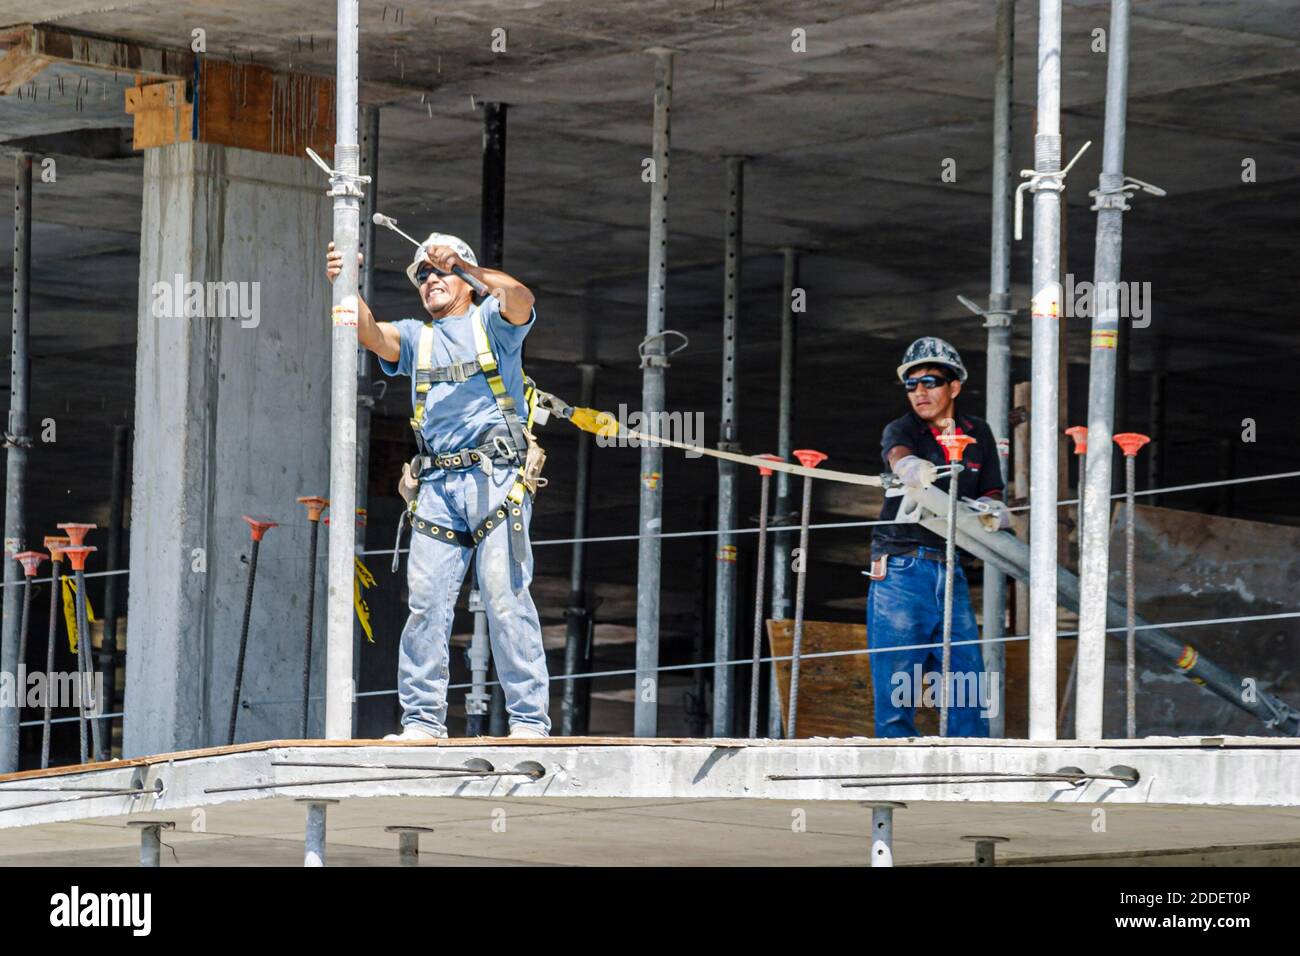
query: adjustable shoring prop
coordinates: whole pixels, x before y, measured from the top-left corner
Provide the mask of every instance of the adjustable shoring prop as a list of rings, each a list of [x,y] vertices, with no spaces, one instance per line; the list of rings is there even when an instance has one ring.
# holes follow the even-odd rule
[[[772,468],[760,466],[761,485],[755,597],[755,618],[754,623],[748,737],[757,738],[759,691],[761,675],[762,624],[763,620],[766,551],[770,478],[773,473]],[[767,454],[756,457],[780,462],[779,456]]]
[[[238,647],[227,739],[228,745],[234,743],[245,659],[260,543],[266,532],[279,525],[268,518],[243,515],[243,520],[249,524],[252,543],[249,564],[249,575],[246,587],[245,601]]]
[[[87,618],[84,570],[87,557],[98,548],[83,544],[87,533],[95,528],[95,524],[61,523],[56,526],[67,533],[73,544],[63,549],[74,569],[76,587],[75,604],[75,615],[78,637],[77,657],[80,676],[80,686],[78,690],[81,762],[88,763],[86,723],[89,723],[94,754],[98,756],[101,752],[100,741],[100,722],[87,718],[87,712],[97,716],[98,710],[93,690],[93,668],[90,649],[91,639]]]
[[[965,447],[976,440],[971,436],[953,434],[951,430],[955,424],[948,418],[944,433],[937,436],[938,442],[942,445],[948,465],[948,494],[949,504],[945,559],[945,583],[943,604],[940,729],[939,736],[946,737],[948,728],[948,713],[950,704],[951,642],[956,561],[955,532],[956,508],[958,493],[959,476],[963,468],[961,463]]]
[[[297,497],[297,502],[305,506],[310,526],[308,556],[308,581],[302,681],[303,696],[300,720],[300,737],[307,739],[310,702],[311,659],[314,623],[317,555],[320,517],[323,511],[328,505],[328,499],[318,496]]]
[[[63,548],[71,544],[71,538],[60,536],[46,536],[43,543],[50,553],[52,566],[51,589],[48,626],[48,638],[46,660],[46,675],[52,674],[54,670],[55,647],[57,638],[58,604],[61,587],[61,572],[63,560]],[[52,723],[52,696],[47,686],[43,710],[42,729],[41,769],[47,769],[49,765]]]
[[[1125,552],[1126,614],[1125,660],[1126,736],[1130,739],[1136,739],[1136,687],[1135,576],[1135,459],[1140,449],[1150,441],[1149,437],[1138,433],[1122,433],[1114,436],[1114,441],[1123,451],[1126,462]]]

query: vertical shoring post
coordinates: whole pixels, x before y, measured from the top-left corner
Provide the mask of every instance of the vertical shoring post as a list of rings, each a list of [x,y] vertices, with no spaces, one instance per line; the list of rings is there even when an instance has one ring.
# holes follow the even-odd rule
[[[49,606],[46,658],[46,675],[52,674],[54,670],[55,652],[57,637],[58,606],[62,583],[62,551],[52,546],[50,540],[46,538],[46,545],[51,555],[51,590]],[[49,765],[51,741],[53,695],[47,692],[44,701],[42,724],[41,769],[47,769]]]
[[[371,178],[370,187],[364,200],[361,227],[361,248],[364,256],[359,280],[362,299],[368,304],[373,304],[376,249],[376,225],[371,217],[378,206],[380,108],[368,105],[363,111],[362,147],[360,152],[361,172]],[[372,362],[369,351],[357,344],[357,463],[355,507],[359,518],[355,528],[355,546],[358,557],[365,551],[368,522],[368,483],[372,410],[375,403],[372,385]],[[365,637],[360,622],[356,621],[353,627],[353,687],[360,688],[360,650]],[[354,696],[352,707],[352,727],[358,727],[358,699]]]
[[[1061,180],[1050,176],[1061,171],[1060,101],[1061,81],[1061,0],[1040,0],[1037,60],[1037,125],[1035,139],[1035,173],[1039,176],[1033,184],[1032,359],[1032,407],[1040,412],[1031,417],[1030,494],[1030,599],[1029,738],[1036,740],[1056,740],[1057,574],[1057,436],[1059,320],[1061,291],[1060,278]]]
[[[5,430],[6,470],[4,530],[4,550],[12,555],[25,550],[25,519],[27,458],[30,441],[27,431],[30,381],[29,328],[30,286],[32,155],[19,151],[15,157],[11,391],[8,423]],[[6,559],[4,565],[3,621],[0,625],[0,676],[9,675],[16,681],[18,672],[19,588],[22,572],[17,563]],[[19,711],[12,701],[0,702],[0,772],[17,772],[19,759]]]
[[[105,580],[103,608],[103,636],[99,664],[102,675],[102,708],[104,713],[113,713],[116,694],[117,634],[118,599],[120,575],[113,573],[118,570],[120,563],[123,515],[129,477],[127,462],[132,428],[128,425],[120,424],[113,427],[113,455],[111,471],[111,490],[106,569],[109,573]],[[101,741],[105,749],[96,759],[110,760],[112,748],[112,718],[106,717],[102,719]]]
[[[794,400],[795,333],[793,299],[798,283],[799,254],[794,248],[783,248],[783,299],[780,330],[778,416],[778,442],[777,455],[788,462],[792,453],[792,423]],[[790,603],[789,596],[791,539],[788,531],[777,531],[773,539],[771,617],[777,621],[790,618]],[[782,734],[782,715],[780,711],[776,664],[774,660],[769,666],[768,738],[779,739]],[[774,510],[779,526],[785,524],[791,509],[790,475],[779,471],[776,475],[776,498]]]
[[[748,738],[758,738],[758,716],[760,691],[762,639],[767,536],[770,481],[772,470],[760,466],[760,501],[754,601],[754,614]],[[765,455],[761,457],[772,458],[776,456]]]
[[[731,737],[735,690],[734,668],[730,665],[734,644],[737,557],[734,533],[737,517],[737,497],[738,471],[736,463],[718,460],[718,534],[715,556],[715,594],[713,736]],[[726,184],[727,190],[724,249],[724,301],[722,331],[722,382],[719,450],[738,452],[736,340],[740,293],[743,240],[743,158],[729,155],[726,159]]]
[[[342,270],[332,288],[332,327],[330,497],[332,513],[339,517],[329,525],[325,734],[326,739],[348,739],[352,737],[353,675],[353,598],[356,537],[357,411],[357,334],[359,279],[358,263],[360,204],[358,124],[358,0],[337,0],[336,138],[333,221],[334,243],[341,256]]]
[[[987,374],[986,417],[997,445],[998,461],[1005,481],[1008,476],[1012,314],[1010,276],[1011,257],[1010,198],[1012,123],[1011,101],[1013,81],[1015,0],[997,0],[995,27],[995,76],[994,89],[992,210],[989,300],[987,314]],[[1004,629],[1007,577],[992,567],[985,564],[983,592],[983,655],[986,672],[998,675],[996,712],[988,718],[991,738],[1005,737],[1005,646],[1001,641]]]
[[[490,268],[500,268],[504,262],[504,232],[506,161],[507,104],[487,101],[484,105],[484,129],[483,142],[480,215],[481,220],[479,260]]]
[[[1125,537],[1126,632],[1125,672],[1126,728],[1126,738],[1132,740],[1137,738],[1136,725],[1136,669],[1135,650],[1136,646],[1135,613],[1136,590],[1135,573],[1135,496],[1136,469],[1135,455],[1125,455],[1126,478]]]
[[[565,675],[569,676],[589,671],[592,658],[592,632],[585,588],[585,549],[583,539],[586,534],[591,466],[591,434],[579,429],[577,436],[576,470],[574,500],[573,548],[571,554],[569,599],[566,614]],[[565,736],[587,735],[591,680],[584,678],[580,680],[570,679],[564,682],[561,734]],[[597,364],[585,362],[579,364],[581,379],[578,402],[581,407],[593,407]]]
[[[1111,8],[1102,170],[1094,208],[1097,212],[1095,251],[1094,299],[1090,356],[1088,428],[1089,443],[1096,453],[1087,456],[1082,546],[1080,556],[1080,602],[1078,648],[1079,661],[1075,727],[1077,739],[1097,740],[1102,738],[1107,594],[1109,571],[1109,521],[1113,455],[1112,444],[1115,405],[1116,345],[1120,326],[1114,284],[1119,280],[1122,242],[1122,212],[1127,208],[1122,190],[1127,91],[1129,0],[1113,0]]]
[[[504,232],[507,130],[507,104],[487,101],[484,105],[484,121],[482,143],[479,263],[488,268],[499,269],[504,267]],[[487,731],[492,736],[505,736],[508,732],[508,716],[506,712],[504,690],[499,680],[491,687],[486,714]]]
[[[667,363],[663,339],[666,292],[669,177],[670,113],[674,56],[670,50],[657,48],[648,51],[656,55],[654,106],[653,147],[654,179],[651,190],[646,331],[643,362],[642,407],[644,418],[658,428],[665,402],[664,369]],[[634,696],[634,735],[648,737],[656,735],[657,729],[661,559],[663,446],[645,442],[640,449],[640,467],[636,661]]]

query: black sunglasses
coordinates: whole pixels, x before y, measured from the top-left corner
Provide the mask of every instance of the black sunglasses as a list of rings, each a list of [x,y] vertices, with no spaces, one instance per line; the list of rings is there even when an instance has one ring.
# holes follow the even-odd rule
[[[932,390],[944,385],[951,383],[954,379],[948,377],[932,374],[927,374],[917,377],[910,377],[905,379],[903,383],[907,392],[914,392],[919,385],[924,385],[927,390]]]
[[[435,274],[441,276],[446,276],[446,273],[426,265],[423,265],[416,270],[415,276],[417,283],[422,285],[430,276]]]

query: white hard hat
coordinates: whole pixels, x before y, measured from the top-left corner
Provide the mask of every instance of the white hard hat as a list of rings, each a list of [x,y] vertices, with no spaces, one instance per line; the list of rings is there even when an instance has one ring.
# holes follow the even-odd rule
[[[419,288],[421,284],[416,278],[416,273],[420,265],[425,262],[425,253],[428,248],[439,245],[450,246],[464,260],[472,265],[478,266],[476,257],[470,246],[461,239],[452,235],[434,232],[430,234],[419,249],[415,252],[412,262],[407,268],[406,273],[412,284]]]

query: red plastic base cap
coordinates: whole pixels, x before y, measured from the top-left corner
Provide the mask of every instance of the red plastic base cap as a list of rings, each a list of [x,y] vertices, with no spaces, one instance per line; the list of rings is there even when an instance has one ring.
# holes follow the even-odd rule
[[[801,465],[808,468],[814,468],[828,457],[826,454],[819,451],[808,449],[793,450],[794,455]]]
[[[1085,426],[1075,426],[1065,429],[1064,433],[1072,438],[1074,443],[1074,452],[1076,456],[1081,456],[1086,454],[1087,450],[1087,440],[1088,428]]]
[[[1150,437],[1138,433],[1121,433],[1113,436],[1113,440],[1120,446],[1125,456],[1130,457],[1135,456],[1144,445],[1150,442]]]
[[[936,436],[936,440],[943,446],[946,458],[949,463],[958,462],[962,460],[965,448],[970,444],[976,443],[976,439],[968,435],[943,434]]]
[[[26,577],[35,577],[41,563],[47,559],[47,555],[42,552],[34,551],[24,551],[13,556],[21,563]]]
[[[73,545],[78,546],[84,543],[85,538],[88,532],[97,528],[97,524],[77,523],[66,522],[55,525],[60,529],[66,531]]]
[[[84,571],[87,557],[98,549],[94,546],[80,545],[74,545],[63,549],[71,563],[73,570],[78,571]]]
[[[72,544],[70,538],[63,536],[46,536],[43,541],[44,547],[48,549],[51,555],[53,561],[62,561],[64,549]]]
[[[770,461],[774,461],[781,462],[786,460],[780,456],[768,453],[764,453],[756,456],[755,457]],[[773,473],[772,469],[761,466],[759,466],[759,472],[762,477],[770,477]]]
[[[242,518],[249,524],[251,531],[251,536],[253,541],[261,541],[267,531],[274,527],[278,527],[278,523],[265,516],[255,516],[243,515]]]
[[[303,504],[307,509],[309,521],[314,522],[319,520],[322,513],[329,503],[328,499],[320,496],[303,496],[296,499],[298,503]]]

